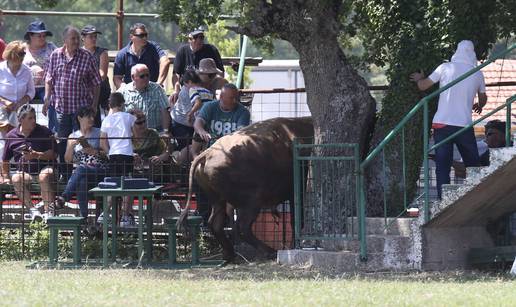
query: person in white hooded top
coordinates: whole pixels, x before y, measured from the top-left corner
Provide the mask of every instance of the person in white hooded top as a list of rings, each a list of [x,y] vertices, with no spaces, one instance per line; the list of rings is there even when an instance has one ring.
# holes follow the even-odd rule
[[[439,98],[438,109],[432,121],[432,126],[434,133],[434,142],[438,143],[472,122],[472,110],[480,114],[487,101],[484,76],[480,70],[440,94]],[[473,43],[468,40],[464,40],[459,43],[456,51],[449,62],[442,63],[426,79],[423,72],[415,72],[410,75],[410,80],[417,83],[419,90],[424,91],[438,82],[441,88],[477,66],[477,60]],[[436,149],[435,154],[437,188],[439,197],[441,197],[441,185],[450,182],[450,172],[453,160],[453,145],[456,144],[466,167],[480,165],[476,141],[473,128],[472,127]],[[474,103],[475,94],[478,95],[478,102]]]

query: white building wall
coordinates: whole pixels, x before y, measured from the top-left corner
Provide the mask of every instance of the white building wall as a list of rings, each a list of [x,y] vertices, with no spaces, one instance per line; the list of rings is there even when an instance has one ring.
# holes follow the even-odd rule
[[[305,88],[304,81],[298,60],[264,60],[258,67],[254,67],[251,72],[252,85],[249,87],[253,89],[295,88]],[[267,119],[275,117],[298,117],[311,115],[306,102],[306,93],[275,93],[273,94],[255,94],[253,99],[251,117],[253,122]]]

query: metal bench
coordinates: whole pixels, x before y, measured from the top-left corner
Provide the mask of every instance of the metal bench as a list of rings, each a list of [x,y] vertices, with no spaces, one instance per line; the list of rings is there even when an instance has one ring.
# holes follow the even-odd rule
[[[202,216],[187,216],[187,226],[191,235],[191,255],[192,253],[191,265],[196,265],[200,264],[199,257],[199,246],[198,237],[200,230],[200,226],[203,220]],[[168,226],[169,233],[168,246],[168,262],[169,266],[173,266],[177,264],[177,237],[176,239],[177,231],[177,223],[180,217],[166,218],[165,222]]]
[[[47,220],[47,224],[49,228],[50,233],[49,244],[49,263],[53,264],[57,263],[58,259],[58,234],[60,230],[73,230],[73,243],[72,248],[73,260],[73,264],[81,264],[81,240],[80,229],[86,219],[82,217],[49,217]]]

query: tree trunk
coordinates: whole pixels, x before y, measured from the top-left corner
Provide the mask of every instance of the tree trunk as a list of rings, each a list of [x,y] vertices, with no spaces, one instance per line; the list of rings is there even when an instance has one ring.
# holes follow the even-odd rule
[[[314,0],[306,1],[284,0],[286,1],[247,1],[248,9],[253,12],[252,22],[247,23],[236,31],[258,38],[268,33],[275,33],[281,38],[290,42],[299,54],[300,66],[304,76],[308,105],[313,118],[316,144],[341,143],[357,143],[361,152],[366,152],[374,124],[376,104],[369,92],[366,82],[349,63],[340,47],[337,39],[341,28],[341,18],[347,14],[347,8],[341,0],[325,1]],[[315,160],[310,165],[310,174],[314,179],[309,189],[315,193],[310,194],[310,202],[314,204],[320,215],[318,229],[320,233],[345,233],[346,218],[350,213],[349,208],[355,208],[356,198],[350,196],[355,195],[356,171],[354,164],[347,161],[336,162],[329,168],[318,167]],[[313,151],[315,156],[337,155],[342,156],[353,156],[353,151],[349,149],[334,150],[326,148]]]
[[[300,65],[304,75],[308,104],[314,121],[315,139],[315,144],[344,143],[356,143],[362,151],[366,150],[371,131],[374,125],[375,103],[368,90],[366,83],[349,64],[339,46],[335,35],[329,35],[323,36],[319,34],[309,38],[313,45],[293,43],[300,56]],[[356,214],[354,209],[357,201],[355,197],[356,177],[356,170],[353,161],[312,161],[310,173],[313,178],[312,186],[313,192],[305,196],[305,209],[319,216],[317,225],[313,226],[316,233],[329,235],[344,234],[349,233],[346,223],[348,217]],[[316,156],[353,156],[353,150],[349,148],[320,148],[313,151]],[[307,203],[316,204],[316,208],[308,207]],[[304,216],[309,217],[309,212]]]

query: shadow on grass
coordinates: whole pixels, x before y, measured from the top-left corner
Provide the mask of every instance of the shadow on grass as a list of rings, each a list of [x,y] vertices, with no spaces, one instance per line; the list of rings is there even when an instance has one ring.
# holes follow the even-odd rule
[[[289,280],[358,280],[383,282],[448,283],[446,282],[455,283],[509,281],[514,279],[504,271],[457,271],[435,272],[412,271],[408,272],[394,272],[390,271],[378,272],[340,272],[337,270],[322,270],[311,267],[297,267],[280,265],[273,261],[257,261],[257,262],[241,264],[231,264],[223,267],[205,268],[196,268],[177,270],[150,270],[145,272],[154,278],[159,279],[176,279],[199,280],[209,279],[216,280],[243,280],[266,281]]]

